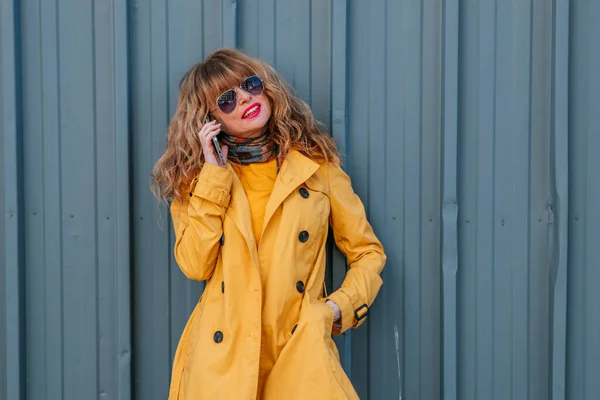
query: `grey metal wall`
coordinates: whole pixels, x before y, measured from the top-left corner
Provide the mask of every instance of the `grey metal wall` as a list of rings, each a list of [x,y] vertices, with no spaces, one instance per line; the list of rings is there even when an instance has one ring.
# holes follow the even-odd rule
[[[187,68],[218,47],[238,47],[273,64],[312,107],[317,117],[330,127],[345,155],[345,166],[389,255],[383,287],[366,325],[336,340],[345,366],[362,399],[596,399],[600,389],[600,294],[594,289],[600,277],[600,182],[597,176],[600,169],[600,47],[594,39],[600,35],[600,3],[595,0],[202,0],[56,1],[34,0],[0,0],[0,261],[0,399],[166,399],[172,358],[182,329],[202,289],[202,283],[186,281],[172,257],[173,234],[166,208],[157,206],[149,190],[149,171],[165,147],[165,130],[176,104],[178,80]],[[336,286],[342,281],[346,265],[339,252],[331,251],[329,278]]]
[[[600,392],[600,315],[600,293],[595,285],[600,279],[600,180],[598,176],[600,169],[600,159],[597,154],[600,149],[600,68],[600,45],[588,39],[599,37],[600,5],[598,1],[576,2],[571,9],[571,22],[569,100],[569,200],[568,239],[567,344],[567,372],[566,385],[569,397],[587,399],[597,397]]]
[[[565,174],[564,166],[556,166],[555,151],[566,158],[561,149],[555,149],[553,141],[567,135],[563,127],[554,125],[555,119],[564,118],[563,109],[554,110],[555,102],[564,99],[553,97],[554,91],[564,78],[556,68],[562,58],[553,60],[553,50],[560,52],[567,33],[553,28],[553,20],[565,15],[553,15],[553,3],[544,1],[518,2],[484,2],[462,10],[463,23],[460,29],[462,50],[459,77],[459,204],[458,225],[459,229],[458,312],[458,397],[462,399],[505,398],[548,399],[552,393],[552,362],[550,349],[556,332],[552,328],[553,303],[562,301],[553,290],[557,265],[556,231],[563,222],[558,219],[563,193],[556,193],[556,173]]]
[[[2,221],[4,243],[2,257],[3,284],[1,294],[6,312],[0,341],[5,347],[2,397],[8,399],[124,399],[129,397],[131,360],[130,315],[129,153],[127,10],[124,2],[48,1],[1,1],[2,124],[4,177]]]

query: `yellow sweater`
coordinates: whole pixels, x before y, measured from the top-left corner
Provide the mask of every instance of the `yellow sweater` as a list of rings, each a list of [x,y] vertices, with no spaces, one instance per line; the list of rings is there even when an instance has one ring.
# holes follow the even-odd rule
[[[232,166],[239,178],[246,194],[249,203],[254,234],[257,243],[259,242],[267,204],[274,186],[277,175],[277,161],[275,159],[262,163],[253,163],[246,165],[237,164],[233,163]]]

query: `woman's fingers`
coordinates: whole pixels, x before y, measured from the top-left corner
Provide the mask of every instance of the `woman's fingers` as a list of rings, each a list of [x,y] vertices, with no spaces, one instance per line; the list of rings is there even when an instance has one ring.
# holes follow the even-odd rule
[[[200,131],[198,135],[202,145],[205,146],[209,144],[212,138],[213,137],[217,135],[220,131],[220,124],[213,124],[211,122],[209,126],[209,124],[205,124]]]
[[[203,125],[198,135],[202,148],[204,156],[205,161],[218,166],[222,166],[218,159],[214,146],[212,142],[213,138],[220,133],[221,124],[216,123],[216,121],[212,121]]]
[[[200,131],[199,133],[199,137],[201,140],[205,139],[208,135],[215,136],[212,133],[220,131],[220,128],[221,124],[217,124],[215,121],[211,121],[203,126]]]

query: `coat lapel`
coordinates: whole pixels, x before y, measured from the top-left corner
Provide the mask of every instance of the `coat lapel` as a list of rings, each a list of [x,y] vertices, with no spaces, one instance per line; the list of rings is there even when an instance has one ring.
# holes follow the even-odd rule
[[[318,170],[319,166],[318,162],[313,161],[296,150],[292,150],[285,159],[280,170],[272,192],[266,207],[261,236],[262,237],[271,218],[277,209],[283,202],[287,198],[289,194],[313,175]]]
[[[231,201],[227,209],[226,213],[233,221],[245,239],[253,257],[256,257],[256,243],[252,227],[251,213],[247,197],[237,174],[229,164],[227,168],[233,172],[233,182],[231,190]]]

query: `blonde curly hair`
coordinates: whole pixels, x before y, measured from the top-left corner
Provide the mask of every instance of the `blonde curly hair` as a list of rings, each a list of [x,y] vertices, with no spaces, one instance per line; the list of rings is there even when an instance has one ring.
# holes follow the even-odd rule
[[[270,101],[272,112],[268,125],[272,140],[278,145],[280,157],[285,157],[293,148],[315,161],[339,164],[339,154],[333,139],[315,118],[308,105],[302,100],[291,93],[282,77],[267,63],[248,56],[240,51],[232,49],[220,49],[209,55],[206,60],[193,66],[185,73],[180,82],[180,92],[176,111],[168,128],[167,139],[167,149],[154,166],[152,178],[152,191],[158,199],[168,201],[184,198],[191,181],[201,171],[204,161],[201,145],[197,136],[210,110],[215,107],[217,97],[226,90],[237,86],[247,77],[257,75],[264,81],[264,93]]]

